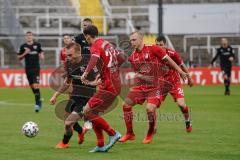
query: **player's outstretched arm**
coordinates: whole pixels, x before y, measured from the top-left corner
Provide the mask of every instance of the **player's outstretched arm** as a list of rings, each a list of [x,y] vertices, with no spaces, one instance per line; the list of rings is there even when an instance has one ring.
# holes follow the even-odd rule
[[[57,89],[59,90],[55,92],[49,101],[51,105],[54,105],[56,103],[57,97],[66,91],[69,87],[71,83],[71,79],[70,79],[66,77],[64,83]]]
[[[180,75],[183,79],[184,80],[189,76],[188,73],[183,72],[181,68],[167,55],[166,55],[164,59],[166,61],[167,61],[170,66],[171,66],[176,70],[177,70]]]

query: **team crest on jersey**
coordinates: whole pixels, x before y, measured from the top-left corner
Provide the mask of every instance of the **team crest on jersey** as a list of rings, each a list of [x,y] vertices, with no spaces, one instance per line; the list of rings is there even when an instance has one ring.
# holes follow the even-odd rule
[[[150,73],[151,69],[151,65],[150,67],[149,65],[145,63],[145,64],[142,65],[139,69],[139,73],[143,73],[142,74],[146,73]]]
[[[32,47],[35,49],[37,49],[37,46],[35,45]]]
[[[85,67],[81,66],[80,68],[81,72],[84,72],[85,71]]]

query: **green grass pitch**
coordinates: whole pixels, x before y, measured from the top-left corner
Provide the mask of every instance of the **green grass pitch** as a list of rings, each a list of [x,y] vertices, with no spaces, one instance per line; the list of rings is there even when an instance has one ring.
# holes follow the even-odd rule
[[[134,124],[134,128],[136,135],[136,140],[122,144],[118,143],[107,153],[89,153],[87,152],[95,146],[95,135],[92,130],[85,135],[85,142],[81,145],[77,145],[77,136],[74,134],[70,143],[71,148],[63,150],[58,150],[53,147],[61,140],[64,129],[63,122],[56,117],[54,113],[54,107],[49,105],[48,101],[53,92],[51,89],[41,89],[44,100],[44,106],[42,111],[38,114],[33,112],[33,96],[30,89],[0,89],[0,160],[96,160],[157,160],[155,159],[164,160],[240,160],[240,86],[231,86],[232,96],[223,96],[223,86],[196,86],[192,88],[185,87],[186,102],[191,108],[193,124],[193,132],[189,134],[185,132],[184,122],[179,117],[180,111],[169,96],[158,111],[157,134],[155,135],[152,143],[147,145],[141,144],[147,129],[147,125],[145,113],[145,106],[137,106],[133,109],[136,114]],[[122,112],[121,101],[117,108],[108,114],[104,116],[111,125],[122,133],[125,133],[125,125],[121,118]],[[33,138],[28,138],[21,134],[21,128],[25,121],[34,121],[39,125],[40,131],[37,137]],[[109,137],[105,136],[107,141]]]

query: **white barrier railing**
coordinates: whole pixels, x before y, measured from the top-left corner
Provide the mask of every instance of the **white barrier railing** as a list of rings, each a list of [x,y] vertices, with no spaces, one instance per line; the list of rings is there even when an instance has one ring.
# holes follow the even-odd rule
[[[110,21],[112,18],[117,19],[123,19],[125,20],[126,34],[129,34],[132,30],[133,32],[133,26],[132,26],[128,23],[128,19],[125,15],[125,17],[119,16],[87,16],[88,17],[80,16],[82,17],[76,16],[68,16],[64,15],[66,16],[51,16],[47,17],[49,19],[57,19],[58,27],[58,31],[59,35],[62,35],[63,33],[63,20],[66,19],[73,19],[81,21],[85,18],[98,19],[102,19],[103,21],[103,34],[106,35],[107,35],[108,25],[108,20]],[[37,34],[41,34],[40,29],[41,28],[39,24],[40,20],[45,19],[46,19],[46,17],[45,16],[37,16],[36,19],[36,30]]]
[[[142,16],[148,16],[149,18],[149,6],[111,6],[108,1],[109,0],[101,0],[102,4],[104,9],[105,15],[112,17],[115,15],[117,15],[123,17],[127,17],[127,22],[129,27],[126,28],[126,32],[128,33],[135,30],[135,28],[132,20],[134,16],[135,17]],[[141,12],[143,11],[141,10],[146,10],[146,12]],[[137,11],[135,10],[140,10],[139,9],[142,11]],[[135,11],[133,11],[134,9]],[[113,17],[112,19],[114,19]]]
[[[73,12],[75,13],[74,15],[78,15],[79,11],[79,7],[77,8],[76,8],[72,6],[56,6],[38,5],[32,5],[30,6],[12,6],[13,10],[14,9],[16,16],[17,20],[18,19],[23,16],[30,16],[28,15],[35,16],[45,16],[46,18],[46,26],[50,26],[49,18],[47,18],[51,15],[60,15],[58,16],[65,15],[73,15]],[[59,10],[57,9],[68,10],[72,10],[72,12],[55,12],[57,11],[51,12],[51,10],[57,10]],[[4,7],[0,6],[0,10],[1,9]],[[34,12],[31,10],[35,9],[35,11]],[[23,10],[25,11],[22,11]],[[28,11],[29,10],[31,11]]]
[[[190,49],[190,55],[189,53],[190,62],[194,62],[193,61],[194,50],[205,49],[209,50],[207,49],[211,48],[209,49],[212,50],[212,57],[211,55],[212,59],[216,54],[216,48],[220,47],[216,45],[212,46],[210,46],[210,47],[206,45],[207,46],[191,46]],[[238,57],[237,55],[238,59],[238,64],[240,67],[240,45],[231,45],[231,47],[238,50]],[[202,64],[201,61],[201,55],[199,55],[198,63],[201,64]],[[209,54],[211,53],[209,52],[208,52]]]
[[[36,36],[35,39],[40,40],[55,40],[56,42],[56,46],[54,47],[46,47],[42,46],[43,51],[53,51],[53,52],[55,55],[55,65],[57,68],[60,64],[60,57],[59,59],[60,50],[63,46],[62,36]],[[7,66],[5,64],[5,55],[4,48],[0,48],[0,67],[2,68],[6,68]],[[119,46],[119,40],[117,36],[102,36],[103,38],[107,40],[112,41],[114,40],[114,42],[118,48]],[[12,39],[13,40],[17,38],[12,36],[10,37],[0,37],[0,40],[8,40]],[[45,63],[42,65],[46,65]],[[52,64],[51,65],[52,67]]]
[[[50,12],[51,10],[62,9],[67,10],[65,9],[71,10],[75,12],[77,15],[77,12],[79,12],[79,10],[77,11],[75,10],[77,9],[72,6],[53,6],[42,5],[38,5],[34,6],[15,6],[11,8],[14,8],[16,13],[16,17],[19,18],[19,15],[22,15],[26,13],[33,13],[31,10],[31,12],[27,12],[28,8],[29,9],[33,10],[31,9],[43,10],[38,12],[34,11],[34,13],[35,13],[45,15],[47,16],[51,14],[54,14],[54,12]],[[65,15],[69,14],[68,12],[64,12],[60,13],[56,13],[59,15]],[[23,13],[21,10],[21,9],[25,11]],[[70,13],[71,14],[72,16],[72,13]]]
[[[80,7],[76,7],[78,8],[78,10],[75,9],[77,8],[72,6],[48,6],[42,5],[38,6],[34,5],[36,6],[13,6],[12,8],[15,10],[17,19],[19,19],[24,16],[29,17],[36,17],[36,24],[39,25],[39,19],[43,19],[46,20],[46,27],[50,27],[50,20],[54,17],[59,20],[58,25],[58,29],[60,31],[59,35],[63,34],[61,33],[62,29],[59,29],[60,28],[62,28],[62,20],[67,18],[67,17],[71,18],[72,17],[79,17],[75,19],[77,19],[81,20],[88,17],[91,18],[102,19],[103,21],[103,34],[106,35],[108,30],[108,22],[110,22],[114,19],[124,19],[126,25],[125,29],[125,33],[129,33],[134,30],[134,26],[132,21],[133,17],[148,16],[149,16],[149,7],[147,6],[108,6],[108,8],[105,7],[105,12],[106,16],[94,16],[80,17],[78,16],[79,10]],[[75,14],[71,12],[51,12],[51,10],[55,10],[57,9],[66,9],[73,10]],[[113,10],[116,11],[120,10],[119,12],[113,13],[112,12]],[[147,10],[143,12],[138,9]],[[37,9],[33,13],[32,9]],[[37,28],[35,29],[39,31],[39,27]],[[121,11],[122,10],[127,10],[125,11]],[[1,6],[0,9],[2,8]]]
[[[187,39],[194,38],[207,38],[207,41],[206,46],[210,47],[211,45],[211,38],[219,38],[224,37],[226,38],[231,37],[229,38],[235,37],[239,37],[239,35],[237,34],[218,34],[216,35],[185,35],[183,38],[183,47],[185,54],[187,51]],[[208,51],[210,51],[210,48],[208,48]]]
[[[55,67],[56,67],[60,66],[60,55],[59,57],[60,52],[60,48],[48,47],[43,47],[43,50],[46,51],[54,51],[55,57]],[[45,63],[44,65],[46,65]]]
[[[5,63],[5,59],[4,55],[5,57],[4,48],[0,48],[0,54],[1,64],[1,68],[6,68]]]
[[[193,59],[193,50],[200,49],[207,49],[208,53],[212,53],[210,52],[212,49],[213,56],[214,56],[216,48],[220,47],[218,46],[220,45],[213,45],[211,44],[212,38],[223,38],[221,37],[228,38],[234,38],[234,37],[238,38],[240,36],[236,34],[219,34],[217,35],[185,35],[183,39],[183,45],[184,53],[187,53],[187,40],[191,38],[206,38],[206,45],[192,45],[189,47],[190,51],[189,53],[190,59],[191,62]],[[239,67],[240,65],[240,45],[230,45],[234,48],[238,50],[238,54],[237,56],[238,62]]]

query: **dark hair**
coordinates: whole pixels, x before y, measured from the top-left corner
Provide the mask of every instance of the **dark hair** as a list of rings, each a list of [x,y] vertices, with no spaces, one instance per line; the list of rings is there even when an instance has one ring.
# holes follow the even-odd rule
[[[86,18],[82,20],[85,21],[93,23],[93,22],[90,18]]]
[[[85,28],[83,32],[85,35],[89,35],[93,38],[97,37],[98,35],[98,28],[94,25],[90,25],[92,26],[88,26],[86,29]]]
[[[26,34],[33,34],[31,31],[27,31]]]
[[[165,45],[166,43],[166,39],[164,35],[160,35],[156,38],[156,42],[158,42],[163,41]]]
[[[71,37],[71,35],[67,33],[66,33],[62,35],[63,37],[67,36]]]

